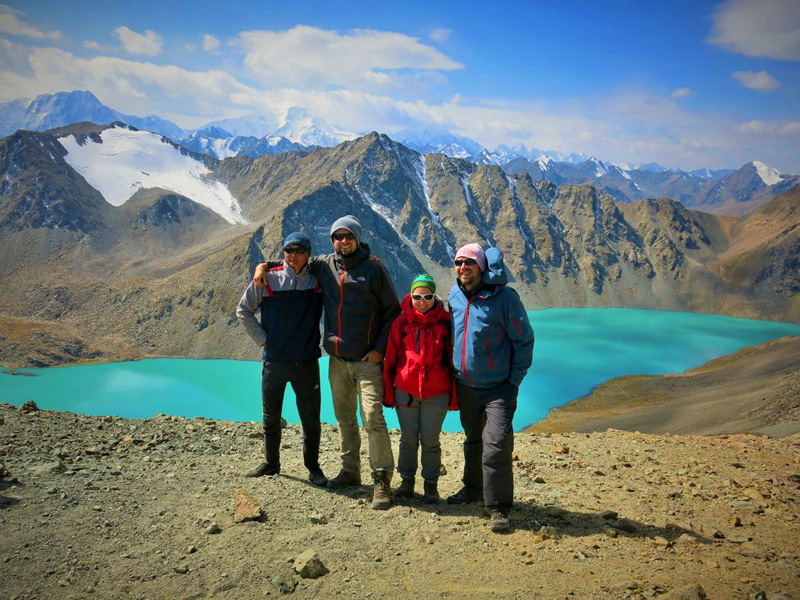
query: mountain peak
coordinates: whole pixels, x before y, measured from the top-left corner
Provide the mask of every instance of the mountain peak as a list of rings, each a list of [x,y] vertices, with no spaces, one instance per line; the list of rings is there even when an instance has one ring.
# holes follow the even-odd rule
[[[755,160],[750,163],[755,169],[758,175],[764,183],[766,185],[773,185],[778,183],[783,180],[779,171],[768,166],[762,162],[757,160]]]

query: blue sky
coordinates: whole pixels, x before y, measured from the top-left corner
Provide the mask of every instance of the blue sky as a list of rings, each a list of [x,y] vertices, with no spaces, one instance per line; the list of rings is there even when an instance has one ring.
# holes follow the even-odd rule
[[[348,131],[392,133],[404,128],[440,128],[471,137],[488,147],[520,144],[567,153],[580,151],[616,162],[655,162],[684,168],[737,167],[756,158],[785,172],[800,173],[800,6],[796,0],[731,0],[724,2],[469,2],[453,3],[305,2],[296,7],[293,3],[217,1],[120,3],[6,0],[0,7],[0,102],[70,89],[89,89],[108,106],[129,114],[163,116],[184,127],[197,127],[209,121],[252,113],[273,114],[296,104]]]

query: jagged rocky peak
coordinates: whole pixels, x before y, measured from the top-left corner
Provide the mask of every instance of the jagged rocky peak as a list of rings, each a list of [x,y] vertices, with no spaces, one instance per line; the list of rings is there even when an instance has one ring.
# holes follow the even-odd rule
[[[101,227],[104,222],[107,207],[99,193],[88,185],[83,178],[67,165],[64,159],[66,152],[52,135],[45,133],[20,131],[0,141],[0,228],[19,230],[30,228],[61,229],[85,233]]]

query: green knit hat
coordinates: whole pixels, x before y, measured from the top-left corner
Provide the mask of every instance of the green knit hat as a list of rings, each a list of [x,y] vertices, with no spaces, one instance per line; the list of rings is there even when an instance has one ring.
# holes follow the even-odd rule
[[[412,294],[416,288],[421,287],[426,287],[430,289],[434,294],[436,291],[436,285],[433,279],[430,275],[424,273],[417,276],[412,282],[410,290]]]

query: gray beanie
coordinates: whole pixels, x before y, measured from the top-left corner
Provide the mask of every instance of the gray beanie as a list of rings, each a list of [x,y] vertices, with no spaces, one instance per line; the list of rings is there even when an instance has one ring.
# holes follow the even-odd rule
[[[357,218],[351,215],[347,215],[335,221],[331,227],[330,233],[331,237],[338,229],[346,229],[353,234],[358,244],[361,244],[362,230],[361,225]]]
[[[290,246],[299,246],[305,249],[310,255],[311,249],[311,240],[307,235],[301,232],[292,232],[284,240],[282,248],[285,249]]]

